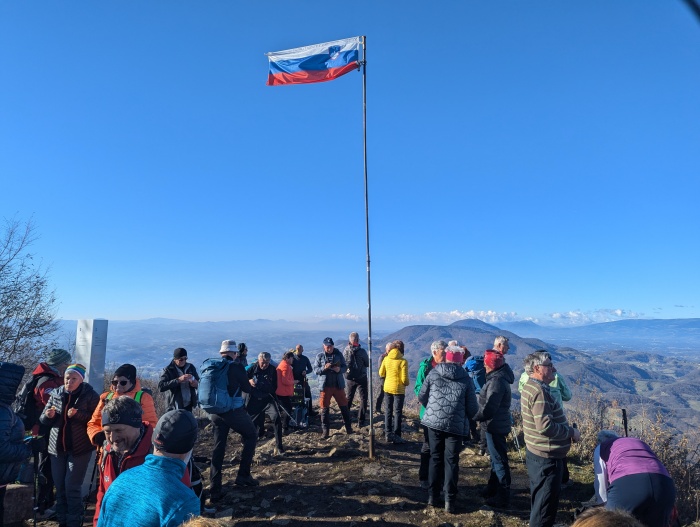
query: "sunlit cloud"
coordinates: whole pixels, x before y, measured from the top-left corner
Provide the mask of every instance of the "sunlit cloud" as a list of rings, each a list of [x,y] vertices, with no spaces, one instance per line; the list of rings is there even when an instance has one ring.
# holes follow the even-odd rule
[[[618,309],[603,308],[598,310],[588,311],[575,310],[564,312],[556,312],[548,314],[542,322],[546,323],[546,317],[550,319],[552,324],[564,326],[575,326],[596,323],[610,322],[619,320],[634,319],[642,318],[645,314],[623,309]]]

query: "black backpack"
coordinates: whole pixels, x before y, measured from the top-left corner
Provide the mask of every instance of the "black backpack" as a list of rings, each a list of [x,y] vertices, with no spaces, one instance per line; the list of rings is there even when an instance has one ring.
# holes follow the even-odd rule
[[[50,375],[40,374],[32,377],[22,388],[17,396],[12,408],[15,413],[23,422],[26,430],[31,430],[34,425],[38,423],[40,414],[37,408],[34,396],[35,389],[51,377]]]

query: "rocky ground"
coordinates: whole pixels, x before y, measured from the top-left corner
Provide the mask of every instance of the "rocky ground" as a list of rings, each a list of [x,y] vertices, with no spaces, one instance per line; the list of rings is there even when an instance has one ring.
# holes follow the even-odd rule
[[[215,514],[223,525],[243,527],[259,526],[265,524],[294,526],[309,525],[316,527],[373,525],[400,526],[522,527],[529,523],[529,496],[527,474],[518,454],[513,449],[510,459],[513,475],[511,508],[507,510],[493,509],[485,505],[479,493],[488,479],[489,459],[470,447],[463,450],[460,460],[460,485],[456,514],[446,514],[442,508],[426,508],[427,493],[418,483],[418,459],[423,436],[417,418],[408,416],[404,422],[404,444],[388,444],[383,441],[383,422],[381,414],[375,417],[374,459],[369,458],[369,426],[348,435],[344,432],[340,415],[333,412],[331,437],[326,440],[321,439],[319,419],[312,420],[308,428],[294,431],[283,438],[286,452],[282,455],[276,453],[272,433],[258,443],[252,473],[261,482],[259,487],[234,487],[240,449],[240,435],[230,433],[224,470],[224,497],[217,505]],[[574,509],[593,495],[591,469],[569,466],[575,484],[564,491],[558,521],[568,526],[573,520]],[[212,427],[205,422],[195,452],[196,456],[210,457],[213,441]],[[57,527],[55,522],[38,522],[42,527]],[[204,479],[208,483],[208,467],[203,463]]]

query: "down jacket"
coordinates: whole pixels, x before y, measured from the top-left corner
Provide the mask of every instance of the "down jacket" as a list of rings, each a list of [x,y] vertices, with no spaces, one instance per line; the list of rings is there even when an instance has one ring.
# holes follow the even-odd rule
[[[48,451],[50,455],[57,455],[64,452],[71,452],[77,455],[85,453],[93,449],[87,434],[87,425],[99,401],[99,396],[88,383],[82,382],[74,392],[68,393],[63,385],[52,392],[48,402],[40,417],[41,424],[51,427],[49,440]],[[46,410],[54,406],[57,412],[52,419],[47,417]],[[67,417],[67,411],[74,407],[77,412],[71,417]]]
[[[31,455],[31,448],[23,442],[25,432],[23,423],[14,413],[9,405],[13,400],[23,376],[24,370],[22,366],[4,362],[0,362],[0,485],[14,482],[18,475],[21,463]]]
[[[478,410],[478,406],[473,383],[467,372],[457,363],[438,363],[425,378],[417,399],[426,408],[421,424],[429,428],[463,436],[469,432],[468,418],[472,418]]]
[[[408,370],[408,363],[401,352],[395,348],[390,350],[386,357],[382,362],[379,369],[379,376],[384,379],[383,384],[383,388],[385,393],[396,395],[401,395],[405,394],[405,387],[409,385]]]
[[[510,412],[511,400],[511,385],[514,381],[514,374],[510,368],[504,365],[500,368],[486,374],[486,383],[482,386],[478,399],[479,409],[474,419],[476,421],[486,421],[487,431],[492,434],[505,435],[509,435],[511,428],[511,416]]]

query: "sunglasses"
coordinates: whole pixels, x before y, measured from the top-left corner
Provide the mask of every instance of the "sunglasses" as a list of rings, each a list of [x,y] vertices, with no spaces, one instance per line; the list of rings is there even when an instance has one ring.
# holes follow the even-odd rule
[[[111,383],[112,386],[116,386],[118,385],[125,386],[130,383],[129,382],[127,379],[127,381],[121,380],[123,381],[119,381],[113,380]]]
[[[176,362],[185,361],[187,360],[187,357],[183,357],[175,359]]]

